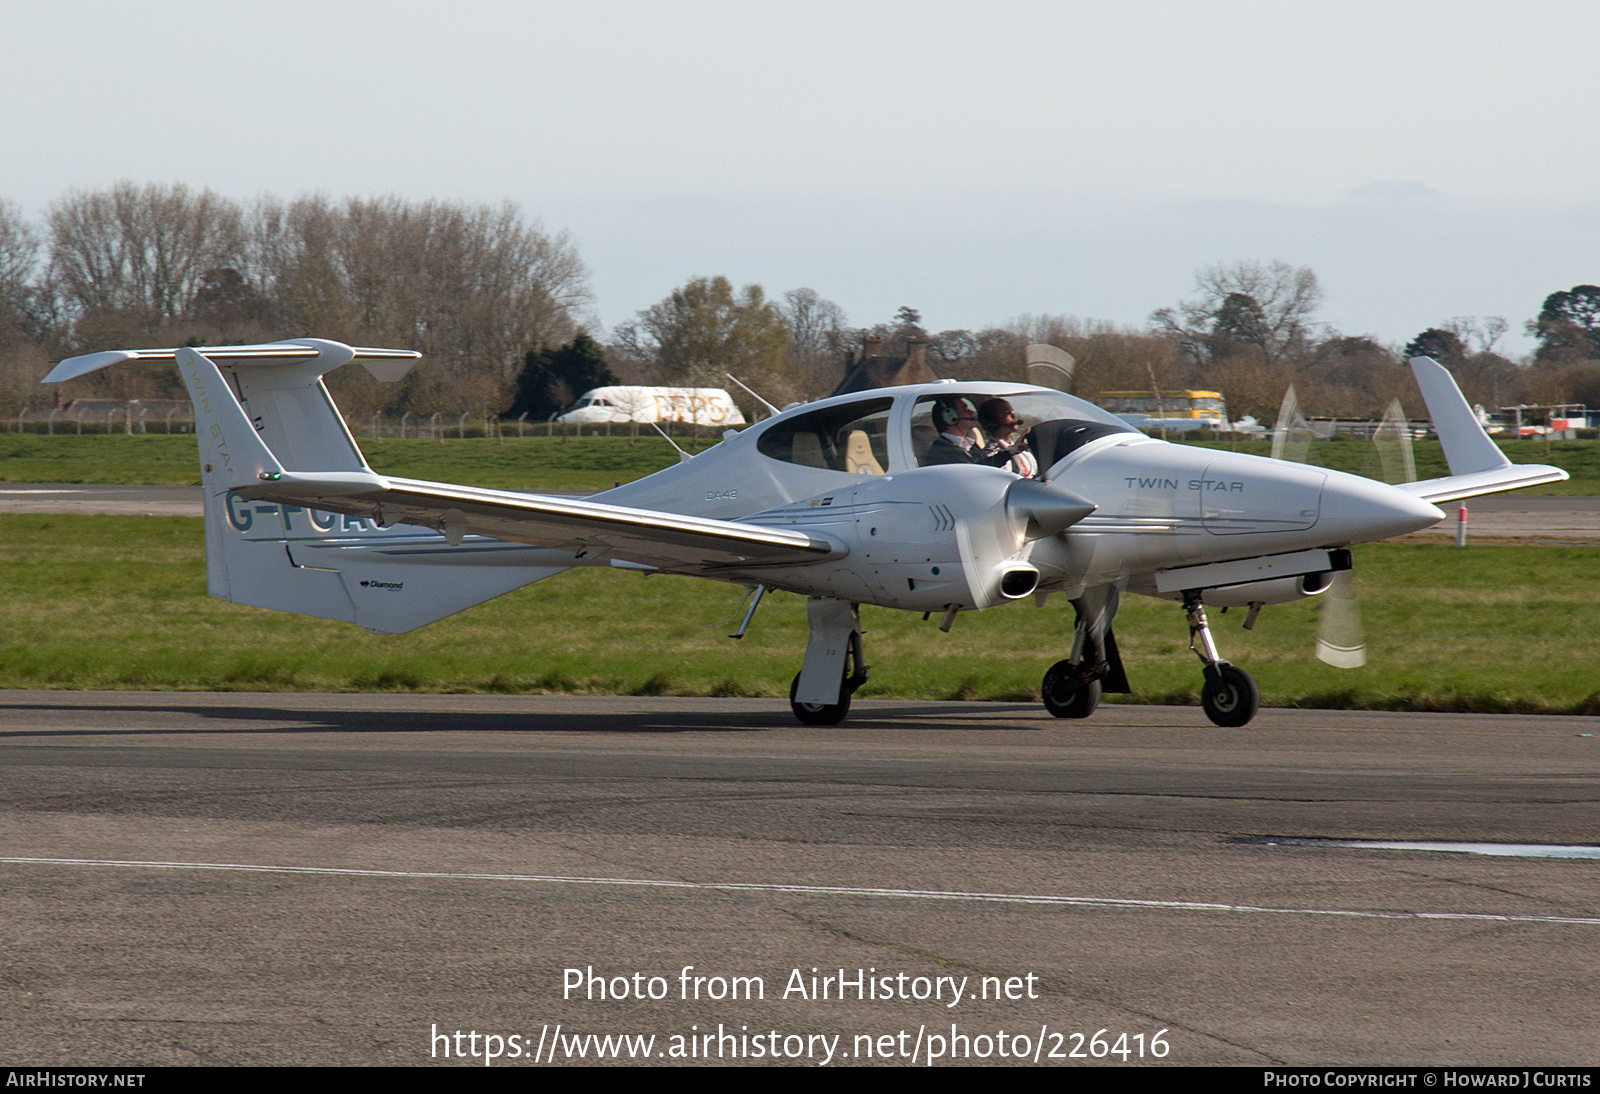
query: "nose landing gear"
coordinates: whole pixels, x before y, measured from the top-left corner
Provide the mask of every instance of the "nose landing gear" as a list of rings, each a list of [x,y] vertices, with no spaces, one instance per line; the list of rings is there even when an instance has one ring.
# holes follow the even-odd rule
[[[1190,647],[1204,663],[1205,680],[1201,696],[1202,706],[1207,716],[1214,724],[1224,727],[1241,727],[1249,723],[1259,710],[1259,687],[1248,673],[1221,658],[1210,633],[1199,590],[1186,590],[1183,594],[1183,603],[1190,629]]]

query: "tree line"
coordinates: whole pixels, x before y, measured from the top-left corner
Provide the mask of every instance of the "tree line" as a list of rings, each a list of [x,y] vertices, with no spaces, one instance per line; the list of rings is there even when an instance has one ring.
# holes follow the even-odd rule
[[[28,221],[14,203],[0,201],[0,414],[51,398],[35,385],[53,359],[101,349],[181,345],[212,346],[316,335],[355,344],[418,349],[429,363],[397,385],[378,385],[358,369],[342,369],[328,377],[346,411],[474,412],[506,403],[529,349],[559,344],[573,338],[591,301],[586,270],[570,240],[525,219],[515,206],[382,198],[333,200],[319,194],[242,203],[179,185],[120,183],[105,190],[72,192],[51,205],[39,224]],[[73,383],[65,394],[124,399],[179,396],[182,388],[171,369],[109,369]]]
[[[1026,346],[1047,343],[1070,352],[1077,361],[1073,388],[1090,399],[1103,390],[1221,390],[1235,418],[1247,414],[1270,424],[1290,383],[1309,412],[1322,416],[1378,419],[1397,396],[1414,418],[1427,413],[1406,362],[1411,356],[1431,355],[1451,369],[1469,400],[1487,407],[1573,402],[1600,407],[1600,287],[1584,285],[1551,294],[1527,327],[1538,347],[1529,357],[1516,361],[1498,350],[1510,324],[1502,317],[1456,317],[1420,332],[1404,346],[1387,345],[1373,336],[1346,334],[1317,319],[1324,293],[1313,270],[1284,263],[1234,262],[1198,270],[1193,297],[1152,313],[1144,329],[1066,315],[1027,315],[984,329],[930,329],[916,308],[902,306],[892,319],[868,326],[850,326],[842,309],[807,287],[769,298],[758,284],[736,291],[725,278],[695,278],[615,331],[605,355],[613,373],[643,382],[721,385],[722,374],[732,372],[777,402],[828,395],[868,338],[878,339],[884,356],[905,356],[911,343],[921,343],[936,374],[961,380],[1025,380]]]
[[[920,342],[935,373],[958,379],[1024,380],[1025,346],[1038,342],[1059,346],[1077,359],[1075,391],[1090,398],[1104,390],[1220,389],[1233,413],[1270,421],[1290,382],[1310,413],[1375,418],[1397,396],[1415,417],[1425,413],[1404,359],[1426,353],[1451,367],[1469,400],[1494,408],[1522,403],[1576,402],[1600,407],[1600,286],[1582,285],[1551,293],[1526,327],[1537,349],[1519,361],[1499,351],[1510,324],[1502,317],[1456,317],[1420,332],[1404,347],[1338,331],[1316,318],[1324,296],[1314,271],[1285,263],[1234,262],[1199,270],[1193,297],[1154,311],[1143,328],[1063,315],[1025,315],[989,328],[934,330],[908,305],[883,322],[853,327],[843,309],[808,287],[770,295],[758,283],[737,288],[725,276],[694,277],[605,336],[591,321],[587,272],[571,240],[524,218],[515,206],[383,198],[263,197],[247,204],[177,185],[121,183],[100,191],[71,191],[33,223],[13,204],[0,199],[0,417],[54,399],[36,383],[54,359],[99,349],[255,342],[307,335],[421,350],[425,361],[397,385],[378,385],[362,370],[339,370],[328,379],[349,415],[496,413],[542,420],[591,388],[615,382],[725,387],[730,372],[777,405],[830,394],[870,336],[887,356],[904,356]],[[172,369],[111,369],[69,384],[65,397],[149,398],[182,396]]]

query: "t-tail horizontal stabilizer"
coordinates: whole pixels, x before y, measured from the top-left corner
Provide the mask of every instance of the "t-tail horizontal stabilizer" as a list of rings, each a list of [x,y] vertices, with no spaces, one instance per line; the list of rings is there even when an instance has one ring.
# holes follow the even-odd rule
[[[1398,487],[1433,504],[1568,479],[1567,471],[1544,465],[1513,465],[1484,431],[1449,371],[1430,357],[1415,357],[1409,361],[1428,408],[1451,475],[1402,485]]]

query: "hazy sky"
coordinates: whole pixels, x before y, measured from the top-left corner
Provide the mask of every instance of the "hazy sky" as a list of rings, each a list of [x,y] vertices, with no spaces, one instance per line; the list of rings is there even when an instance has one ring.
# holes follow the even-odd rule
[[[1600,280],[1600,142],[1594,137],[1600,6],[1592,3],[930,3],[404,3],[57,3],[8,6],[0,72],[0,193],[38,214],[65,191],[128,180],[181,182],[238,197],[309,192],[518,201],[525,213],[571,235],[591,270],[598,320],[611,326],[695,275],[721,274],[777,291],[810,285],[865,325],[913,304],[933,329],[986,326],[1024,312],[1064,313],[1134,324],[1190,292],[1195,268],[1218,261],[1278,259],[1316,269],[1328,294],[1322,318],[1347,331],[1399,342],[1454,315],[1505,315],[1518,333],[1549,291]]]

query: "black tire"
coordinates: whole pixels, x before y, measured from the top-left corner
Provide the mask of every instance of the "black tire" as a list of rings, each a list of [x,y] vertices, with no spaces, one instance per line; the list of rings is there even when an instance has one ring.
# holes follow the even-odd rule
[[[800,677],[797,673],[792,682],[790,693],[791,707],[795,716],[802,724],[825,726],[836,725],[843,721],[850,709],[852,690],[847,683],[841,686],[841,701],[836,704],[806,704],[795,702],[794,697],[797,693]]]
[[[1208,671],[1202,693],[1202,705],[1207,716],[1214,724],[1223,727],[1242,727],[1253,719],[1259,708],[1259,689],[1253,678],[1243,670],[1231,665],[1222,665],[1215,673]]]
[[[1101,681],[1097,679],[1074,685],[1078,668],[1063,660],[1051,667],[1045,675],[1041,688],[1043,702],[1047,711],[1055,717],[1080,719],[1089,717],[1097,709],[1102,693]]]

